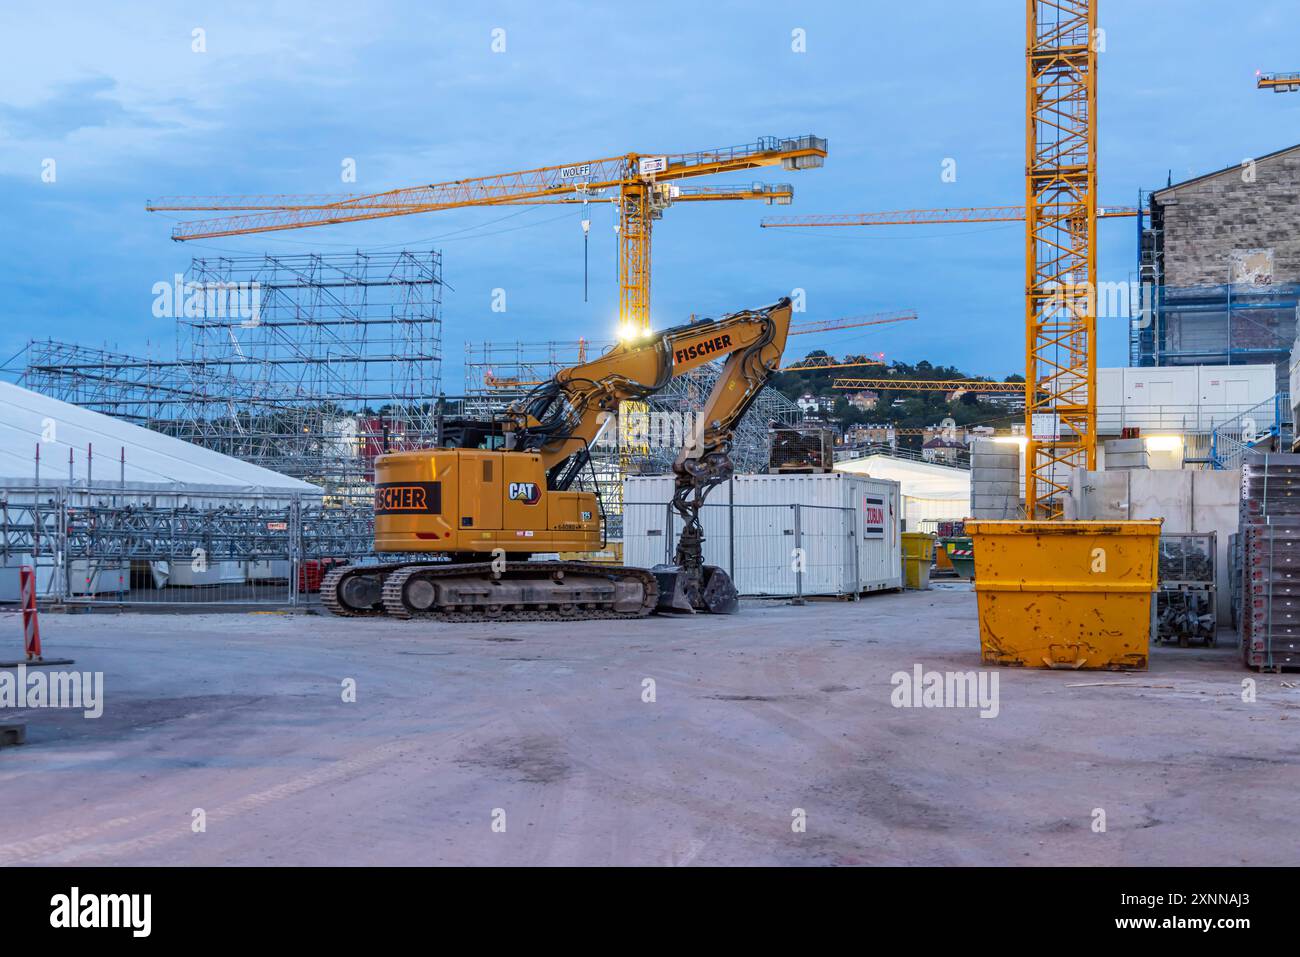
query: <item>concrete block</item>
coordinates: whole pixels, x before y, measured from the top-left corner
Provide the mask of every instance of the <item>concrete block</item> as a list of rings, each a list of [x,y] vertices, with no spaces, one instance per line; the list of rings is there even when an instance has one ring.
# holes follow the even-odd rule
[[[1108,451],[1106,455],[1105,465],[1107,471],[1123,469],[1150,469],[1150,464],[1147,452],[1135,453],[1112,453]]]
[[[1014,449],[1007,451],[977,451],[972,453],[972,464],[978,463],[993,462],[1001,463],[1006,461],[1019,462],[1020,456]]]
[[[25,741],[25,724],[15,723],[0,723],[0,747],[15,745],[22,745]]]
[[[1008,493],[1006,494],[1018,493],[1020,488],[1019,482],[1013,479],[1007,479],[998,481],[984,481],[972,482],[972,488],[985,493]]]
[[[1000,510],[1009,508],[1014,511],[1020,509],[1020,499],[1018,495],[998,495],[976,494],[972,496],[972,508],[977,509],[995,509]]]
[[[1003,468],[983,467],[972,469],[972,484],[977,485],[991,483],[1010,483],[1019,484],[1019,468]]]

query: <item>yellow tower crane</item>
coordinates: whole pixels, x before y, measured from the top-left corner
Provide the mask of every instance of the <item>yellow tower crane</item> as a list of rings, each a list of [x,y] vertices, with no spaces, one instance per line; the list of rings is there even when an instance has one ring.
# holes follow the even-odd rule
[[[806,227],[918,225],[981,222],[1023,222],[1026,217],[1026,209],[1024,205],[897,210],[849,214],[830,214],[772,217],[764,218],[759,225],[764,228],[801,228]],[[1139,209],[1133,206],[1107,206],[1097,208],[1097,218],[1130,218],[1138,215]]]
[[[1025,375],[1026,467],[1026,513],[1029,518],[1061,518],[1072,472],[1079,467],[1095,469],[1096,439],[1096,353],[1097,13],[1094,0],[1027,0],[1026,117],[1026,195],[1025,318],[1027,338]]]
[[[894,378],[835,378],[832,383],[832,388],[839,390],[862,390],[937,391],[950,392],[959,391],[989,393],[1007,393],[1012,394],[1023,391],[1025,387],[1024,383],[1014,382],[999,382],[971,379],[937,380],[925,380]]]
[[[1025,205],[765,219],[762,226],[902,225],[919,223],[1025,221],[1025,290],[1026,368],[1024,388],[1027,443],[1026,513],[1029,518],[1060,518],[1071,473],[1077,467],[1095,468],[1096,390],[1096,218],[1137,216],[1136,208],[1096,206],[1097,17],[1094,0],[1026,0],[1026,192]]]
[[[1269,89],[1275,92],[1295,92],[1300,91],[1300,73],[1283,73],[1267,74],[1257,71],[1257,89]]]
[[[402,188],[372,194],[168,197],[146,203],[149,211],[206,211],[232,214],[217,218],[177,224],[171,237],[179,241],[241,235],[384,218],[449,209],[567,200],[576,202],[612,189],[619,195],[619,327],[634,333],[650,329],[650,225],[670,203],[683,199],[761,199],[781,203],[780,194],[754,188],[724,187],[714,195],[674,187],[679,180],[767,167],[798,170],[823,166],[828,141],[808,134],[798,137],[764,137],[751,144],[670,155],[635,153],[476,178]]]

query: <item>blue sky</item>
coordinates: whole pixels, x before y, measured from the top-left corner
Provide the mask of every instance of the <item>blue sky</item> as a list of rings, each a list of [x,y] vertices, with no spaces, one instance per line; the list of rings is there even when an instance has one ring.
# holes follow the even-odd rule
[[[459,392],[464,341],[601,337],[612,332],[616,311],[613,210],[593,214],[591,299],[583,303],[580,214],[576,207],[466,210],[193,244],[172,243],[168,218],[143,211],[146,198],[171,194],[369,191],[637,152],[679,152],[810,132],[830,140],[830,156],[822,170],[729,177],[794,183],[795,205],[772,209],[758,203],[691,204],[672,208],[655,227],[652,313],[657,326],[771,301],[797,287],[806,290],[808,320],[916,308],[922,321],[797,344],[885,352],[892,359],[949,363],[981,375],[1023,372],[1023,228],[1017,224],[761,231],[763,215],[1021,203],[1023,199],[1024,4],[1013,0],[800,3],[506,4],[283,2],[254,3],[56,3],[6,8],[0,28],[0,285],[5,291],[0,336],[3,359],[37,335],[168,356],[174,351],[174,323],[151,316],[152,288],[200,255],[434,246],[445,254],[444,388]],[[1103,202],[1132,204],[1138,190],[1215,169],[1295,143],[1300,136],[1300,96],[1256,91],[1254,70],[1300,70],[1300,22],[1293,0],[1263,0],[1229,8],[1206,0],[1099,0],[1106,45],[1100,68],[1100,194]],[[1101,280],[1129,279],[1136,251],[1132,219],[1100,223]],[[1121,366],[1128,355],[1124,322],[1102,321],[1100,363]],[[508,312],[491,312],[491,290],[507,289]],[[340,182],[341,162],[356,159],[357,184]],[[807,53],[791,52],[791,30],[805,30]],[[491,52],[493,29],[505,29],[506,51]],[[191,50],[193,29],[205,30],[206,53]],[[957,161],[956,182],[940,179],[947,158]],[[57,179],[42,182],[42,163],[53,158]]]

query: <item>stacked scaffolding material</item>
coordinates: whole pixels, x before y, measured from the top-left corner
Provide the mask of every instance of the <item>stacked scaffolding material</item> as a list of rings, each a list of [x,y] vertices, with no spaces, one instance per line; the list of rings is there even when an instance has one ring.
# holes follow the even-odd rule
[[[1248,457],[1243,465],[1240,523],[1243,574],[1241,624],[1243,659],[1246,665],[1261,671],[1300,667],[1300,454],[1274,454]]]
[[[1193,639],[1211,646],[1215,645],[1217,633],[1216,571],[1217,537],[1214,532],[1202,533],[1163,533],[1159,543],[1157,608],[1157,641],[1178,643],[1186,648]]]
[[[816,428],[773,428],[769,430],[770,442],[769,465],[768,471],[772,473],[822,473],[832,471],[834,466],[834,436],[830,429]]]
[[[773,427],[790,427],[803,420],[802,413],[794,402],[774,388],[765,386],[737,425],[730,455],[737,473],[759,473],[767,471],[770,455],[770,433]],[[716,362],[701,367],[686,375],[671,380],[664,389],[649,398],[648,403],[652,411],[684,416],[698,414],[721,373],[722,363]],[[668,472],[680,448],[662,444],[650,447],[642,473]]]
[[[108,484],[70,486],[62,483],[0,488],[0,602],[13,599],[11,586],[21,565],[34,566],[41,599],[126,603],[253,603],[298,604],[301,593],[311,590],[311,570],[327,563],[363,560],[372,554],[373,510],[367,505],[325,505],[315,496],[295,492],[163,491]]]
[[[386,449],[419,447],[435,434],[434,399],[440,387],[441,263],[438,252],[400,252],[195,259],[182,283],[156,285],[155,312],[177,316],[176,358],[161,361],[52,341],[29,343],[24,385],[42,393],[109,414],[323,486],[332,497],[349,498],[368,495],[374,456]]]

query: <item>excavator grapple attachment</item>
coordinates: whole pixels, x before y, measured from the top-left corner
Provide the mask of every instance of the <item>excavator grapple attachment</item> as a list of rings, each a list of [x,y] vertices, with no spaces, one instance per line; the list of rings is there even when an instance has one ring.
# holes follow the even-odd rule
[[[651,569],[658,582],[659,588],[658,613],[672,613],[691,614],[697,612],[717,614],[734,614],[739,608],[738,594],[730,577],[725,570],[716,566],[703,566],[703,583],[694,583],[690,574],[679,565],[661,564]]]
[[[705,611],[714,614],[735,614],[739,607],[739,596],[734,584],[728,573],[718,566],[705,566],[706,577],[702,597]]]

